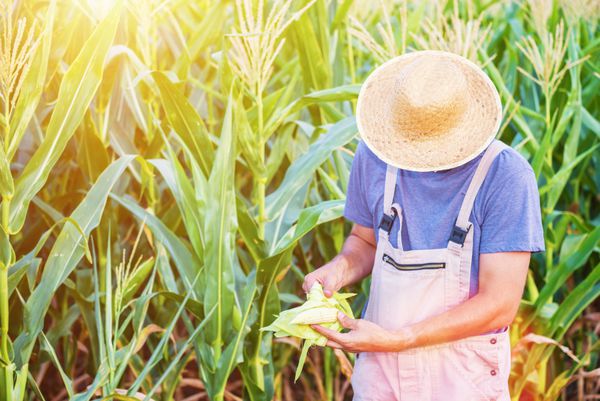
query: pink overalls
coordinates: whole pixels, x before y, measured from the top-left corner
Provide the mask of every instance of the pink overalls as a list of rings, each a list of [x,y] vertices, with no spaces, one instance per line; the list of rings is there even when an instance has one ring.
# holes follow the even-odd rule
[[[495,140],[487,149],[481,159],[465,196],[454,228],[446,248],[403,251],[401,237],[402,211],[398,205],[392,203],[396,185],[397,169],[388,165],[386,174],[384,200],[384,215],[379,228],[379,237],[372,275],[370,294],[364,318],[390,330],[395,330],[444,312],[467,300],[469,295],[471,264],[473,248],[473,231],[469,219],[475,198],[493,160],[507,146]],[[413,349],[398,353],[361,353],[356,361],[352,382],[355,395],[354,401],[472,401],[494,400],[509,401],[508,380],[510,369],[510,346],[508,331],[475,336],[454,342]],[[389,233],[396,216],[399,220],[397,248],[393,247],[389,240]]]

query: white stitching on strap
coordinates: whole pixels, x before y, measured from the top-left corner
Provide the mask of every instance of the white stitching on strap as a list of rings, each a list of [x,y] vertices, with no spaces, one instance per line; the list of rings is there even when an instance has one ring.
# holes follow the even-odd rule
[[[385,187],[384,198],[384,213],[388,214],[392,214],[392,209],[391,209],[393,201],[395,191],[398,169],[395,167],[388,164],[386,171]]]

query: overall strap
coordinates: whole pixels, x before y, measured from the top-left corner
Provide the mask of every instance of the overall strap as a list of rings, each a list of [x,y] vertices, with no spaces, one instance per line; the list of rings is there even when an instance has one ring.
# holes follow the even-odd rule
[[[398,210],[393,203],[394,194],[395,192],[398,169],[388,164],[386,171],[383,206],[383,215],[379,225],[379,233],[387,239],[392,228],[393,223],[398,214]]]
[[[398,169],[388,164],[386,171],[385,185],[384,198],[384,214],[392,214],[393,212],[392,207],[395,190],[397,177]]]
[[[500,141],[494,140],[489,146],[482,157],[467,190],[457,218],[456,223],[449,240],[457,244],[462,245],[470,228],[469,218],[474,204],[475,199],[484,180],[493,162],[498,154],[509,147]]]

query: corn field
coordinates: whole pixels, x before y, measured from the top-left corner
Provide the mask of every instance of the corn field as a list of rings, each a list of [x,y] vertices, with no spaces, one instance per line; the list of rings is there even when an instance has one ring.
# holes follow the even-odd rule
[[[300,379],[293,383],[300,343],[295,339],[273,339],[272,333],[258,330],[272,323],[276,314],[303,301],[302,277],[337,255],[351,226],[342,216],[350,166],[359,138],[353,114],[360,85],[371,71],[389,58],[416,49],[438,49],[459,53],[483,67],[500,92],[505,116],[498,136],[529,160],[538,178],[547,251],[533,256],[521,307],[510,332],[514,352],[510,387],[513,400],[597,400],[600,393],[600,173],[600,3],[593,0],[372,0],[0,0],[0,187],[1,205],[0,256],[0,401],[13,400],[351,400],[350,380],[354,355],[327,348],[311,347]],[[363,282],[351,303],[358,314],[365,302],[369,282]]]

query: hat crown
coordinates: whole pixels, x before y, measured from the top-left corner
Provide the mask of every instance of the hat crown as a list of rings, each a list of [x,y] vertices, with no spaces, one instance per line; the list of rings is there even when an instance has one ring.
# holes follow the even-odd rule
[[[493,140],[497,133],[502,119],[502,108],[499,94],[491,80],[480,67],[461,56],[447,52],[432,50],[424,50],[407,53],[389,60],[376,68],[369,76],[361,88],[357,101],[356,120],[359,133],[366,144],[382,161],[399,168],[415,171],[436,171],[454,168],[471,160],[484,150]]]
[[[468,85],[464,75],[459,67],[450,60],[435,60],[416,59],[399,72],[396,82],[396,99],[391,103],[394,125],[408,134],[415,140],[424,139],[437,136],[456,126],[460,123],[468,104],[467,94],[468,90]]]
[[[467,87],[466,80],[463,73],[452,61],[446,60],[436,60],[427,62],[424,60],[417,59],[402,72],[399,78],[403,81],[401,90],[411,104],[416,107],[426,108],[431,107],[441,107],[454,102],[465,94]]]

